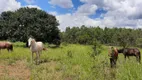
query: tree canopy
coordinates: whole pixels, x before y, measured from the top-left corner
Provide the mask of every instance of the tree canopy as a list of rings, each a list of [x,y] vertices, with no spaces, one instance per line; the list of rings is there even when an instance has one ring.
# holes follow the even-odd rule
[[[142,34],[142,29],[135,29],[119,28],[108,28],[106,27],[103,29],[99,27],[87,27],[84,25],[80,27],[72,27],[74,28],[67,27],[65,31],[66,32],[62,32],[62,40],[63,42],[74,43],[86,44],[90,44],[92,45],[94,41],[94,40],[98,41],[102,44],[104,44],[114,46],[120,46],[124,47],[133,46],[141,45],[140,42],[141,42]]]
[[[13,12],[9,11],[6,12],[2,12],[0,16],[0,39],[3,40],[8,39],[14,41],[21,41],[26,42],[28,38],[32,36],[33,37],[37,40],[40,40],[46,42],[53,43],[57,43],[57,40],[59,45],[60,38],[59,34],[60,32],[57,26],[59,25],[58,21],[56,20],[55,16],[49,14],[44,11],[40,10],[36,8],[32,8],[24,7],[26,8],[21,8]]]

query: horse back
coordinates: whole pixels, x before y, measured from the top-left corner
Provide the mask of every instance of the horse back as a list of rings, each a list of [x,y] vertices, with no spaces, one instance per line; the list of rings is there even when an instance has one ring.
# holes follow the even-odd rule
[[[129,55],[136,55],[140,54],[140,53],[139,49],[135,48],[128,48],[124,50],[124,54]]]
[[[41,42],[36,42],[37,46],[37,47],[39,50],[43,50],[43,43]]]
[[[5,47],[5,42],[0,42],[0,46],[1,48]]]

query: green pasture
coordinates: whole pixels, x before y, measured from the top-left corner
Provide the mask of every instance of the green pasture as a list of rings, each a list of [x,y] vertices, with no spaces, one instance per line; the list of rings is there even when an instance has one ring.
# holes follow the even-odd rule
[[[27,80],[73,80],[142,80],[142,75],[141,77],[142,71],[142,64],[138,64],[138,63],[135,58],[136,57],[131,57],[125,61],[124,58],[123,54],[119,54],[119,59],[118,59],[116,68],[110,68],[110,66],[108,54],[108,46],[103,46],[103,48],[100,54],[94,57],[90,56],[93,52],[92,46],[88,45],[72,44],[63,44],[59,47],[58,48],[54,48],[48,47],[47,43],[45,46],[49,49],[47,51],[43,51],[40,58],[41,59],[41,63],[38,65],[32,64],[31,61],[31,53],[29,48],[26,48],[24,47],[25,43],[17,42],[15,43],[14,44],[14,50],[15,51],[7,53],[9,52],[6,50],[2,50],[0,54],[0,66],[2,65],[8,66],[12,66],[18,62],[23,62],[22,66],[26,66],[26,69],[29,69],[30,73],[29,79],[28,77]],[[25,78],[12,76],[13,75],[8,74],[8,72],[4,72],[3,76],[0,76],[0,80],[25,80]],[[1,66],[0,69],[4,69],[5,68],[1,68]],[[1,75],[1,71],[0,70],[0,75]],[[141,51],[142,53],[142,49],[140,49]],[[16,68],[19,69],[21,68]]]

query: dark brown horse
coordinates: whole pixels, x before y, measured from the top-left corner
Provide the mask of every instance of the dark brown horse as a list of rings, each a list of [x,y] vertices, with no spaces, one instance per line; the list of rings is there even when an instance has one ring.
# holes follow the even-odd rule
[[[11,42],[0,42],[0,52],[2,48],[3,49],[7,49],[9,51],[13,51],[13,46]]]
[[[128,57],[130,56],[135,56],[137,61],[140,63],[141,59],[141,55],[139,49],[135,48],[122,48],[124,49],[120,49],[119,48],[118,53],[123,53],[126,61],[126,57],[130,58]]]
[[[117,48],[111,47],[109,51],[110,60],[110,64],[111,68],[115,66],[116,66],[116,64],[118,57],[118,52]]]

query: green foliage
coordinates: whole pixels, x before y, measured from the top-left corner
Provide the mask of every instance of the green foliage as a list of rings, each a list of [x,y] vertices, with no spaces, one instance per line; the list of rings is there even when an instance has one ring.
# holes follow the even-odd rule
[[[92,46],[94,39],[95,39],[101,43],[101,44],[105,44],[113,46],[121,46],[123,47],[134,46],[136,45],[136,41],[137,39],[142,37],[142,29],[134,29],[118,28],[108,28],[106,27],[103,29],[99,27],[87,27],[84,25],[80,27],[72,27],[74,28],[67,27],[65,32],[62,32],[61,35],[62,42],[72,43],[87,44],[91,44]]]
[[[93,51],[90,56],[94,58],[93,59],[95,59],[95,57],[101,53],[102,47],[101,43],[95,39],[93,39],[93,48],[92,46]]]
[[[27,8],[21,8],[13,12],[7,11],[9,12],[2,12],[0,18],[0,31],[1,29],[0,35],[0,39],[4,39],[2,40],[8,39],[12,41],[21,41],[26,42],[28,38],[32,36],[33,37],[37,40],[40,40],[45,42],[54,43],[58,45],[60,44],[60,39],[59,30],[57,26],[59,25],[58,21],[56,20],[55,16],[49,14],[44,11],[40,10],[36,8],[31,8],[25,7]]]
[[[142,48],[142,38],[138,38],[136,41],[136,44],[137,46]]]
[[[73,53],[70,51],[68,51],[67,54],[68,57],[71,58],[73,57]]]
[[[135,41],[137,37],[136,38],[135,33],[133,33],[131,29],[123,29],[119,32],[121,33],[118,33],[118,41],[121,47],[122,46],[125,48],[131,45],[135,45],[135,42],[137,41]]]

